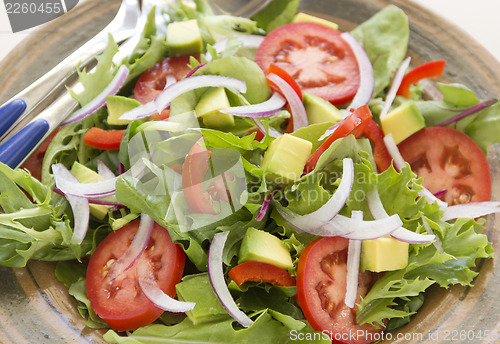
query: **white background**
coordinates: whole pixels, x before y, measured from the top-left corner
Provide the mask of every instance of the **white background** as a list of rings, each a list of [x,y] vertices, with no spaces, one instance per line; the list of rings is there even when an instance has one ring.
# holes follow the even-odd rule
[[[488,49],[496,58],[500,60],[500,0],[406,0],[421,4],[442,16],[466,31]],[[20,32],[13,34],[11,31],[3,0],[0,0],[0,59],[4,58],[13,47],[30,33],[33,29]]]

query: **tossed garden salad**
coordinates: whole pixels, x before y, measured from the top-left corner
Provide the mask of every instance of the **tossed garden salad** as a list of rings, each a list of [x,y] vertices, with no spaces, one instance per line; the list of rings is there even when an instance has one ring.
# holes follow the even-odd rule
[[[84,93],[72,93],[81,105],[20,169],[14,170],[0,163],[0,264],[20,268],[32,259],[57,262],[56,277],[69,288],[88,327],[108,329],[103,338],[111,343],[150,343],[161,342],[260,343],[319,342],[368,343],[378,340],[380,334],[404,326],[419,309],[430,286],[473,285],[477,259],[493,257],[492,246],[484,232],[485,216],[498,211],[499,202],[491,202],[491,182],[486,150],[499,140],[500,108],[495,99],[480,99],[463,84],[430,83],[442,98],[429,100],[422,80],[442,77],[447,61],[430,61],[414,67],[406,57],[409,37],[408,18],[398,7],[388,6],[349,33],[335,23],[297,11],[299,0],[273,1],[252,19],[213,15],[205,0],[194,0],[194,6],[181,2],[151,12],[134,52],[118,64],[112,61],[119,48],[112,38],[93,72],[78,70]],[[157,28],[156,17],[162,10],[165,28]]]

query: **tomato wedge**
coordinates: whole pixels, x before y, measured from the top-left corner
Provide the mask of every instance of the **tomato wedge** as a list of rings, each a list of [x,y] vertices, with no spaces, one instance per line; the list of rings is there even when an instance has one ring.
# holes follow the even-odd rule
[[[335,105],[341,105],[351,100],[357,91],[360,81],[359,70],[356,59],[350,47],[341,37],[341,32],[316,23],[308,22],[299,22],[283,25],[270,32],[265,38],[257,50],[255,60],[264,72],[268,71],[271,64],[281,67],[295,80],[302,90],[313,94],[331,102]]]
[[[231,279],[239,286],[248,281],[255,282],[264,282],[279,286],[296,286],[296,280],[291,276],[289,272],[274,265],[262,262],[254,261],[249,261],[238,265],[231,269],[228,274]]]
[[[384,138],[384,134],[382,130],[373,119],[371,119],[363,132],[364,136],[370,140],[373,145],[373,155],[375,163],[379,173],[384,171],[391,166],[392,162],[392,158],[383,140]]]
[[[406,97],[410,97],[410,86],[416,83],[425,78],[437,77],[441,76],[444,70],[447,61],[441,60],[436,60],[425,63],[415,68],[410,71],[405,75],[397,92],[397,94]]]
[[[486,156],[473,140],[463,133],[451,128],[443,127],[429,127],[419,131],[400,143],[398,147],[404,159],[410,164],[412,169],[419,177],[423,177],[423,185],[434,194],[440,193],[439,198],[451,205],[472,202],[490,201],[491,195],[491,178],[489,166]]]
[[[96,127],[92,127],[84,134],[83,139],[84,144],[91,147],[103,150],[116,150],[120,148],[121,141],[125,133],[125,129],[119,130],[114,129],[108,130]]]
[[[360,107],[343,120],[335,130],[323,143],[308,159],[304,168],[304,173],[309,173],[314,169],[320,157],[330,146],[337,139],[345,137],[351,134],[355,135],[357,139],[362,135],[372,119],[372,115],[367,105],[365,105]]]
[[[300,256],[297,271],[297,298],[304,314],[312,328],[317,331],[323,331],[329,335],[337,342],[353,344],[363,344],[370,343],[372,338],[376,338],[375,333],[380,333],[383,329],[377,329],[369,323],[361,326],[356,323],[355,309],[351,309],[346,306],[344,301],[346,286],[348,240],[340,237],[324,237],[311,242],[304,250]],[[358,301],[368,292],[375,280],[375,275],[368,271],[359,274],[358,285]],[[353,332],[357,336],[352,336]]]
[[[155,224],[147,247],[132,267],[122,273],[112,282],[108,276],[108,267],[126,251],[133,239],[141,221],[137,220],[108,235],[98,246],[90,258],[88,265],[86,283],[88,296],[93,310],[115,330],[120,331],[132,330],[149,324],[156,320],[164,311],[151,303],[142,292],[138,284],[135,266],[139,260],[149,260],[154,269],[155,277],[160,288],[171,297],[175,296],[175,285],[180,282],[184,269],[185,255],[182,249],[172,242],[167,230],[159,225]]]

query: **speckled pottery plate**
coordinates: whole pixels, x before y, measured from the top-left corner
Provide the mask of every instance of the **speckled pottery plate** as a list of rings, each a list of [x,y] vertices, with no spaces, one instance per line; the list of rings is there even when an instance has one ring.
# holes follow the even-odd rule
[[[434,59],[446,59],[447,65],[443,80],[451,80],[465,84],[477,92],[480,98],[500,96],[500,63],[466,33],[437,16],[412,2],[401,0],[302,0],[303,11],[337,22],[342,30],[348,31],[387,5],[394,4],[404,10],[409,18],[411,32],[409,51],[414,65]],[[38,343],[104,343],[102,336],[103,332],[86,327],[66,289],[54,278],[54,264],[33,261],[25,268],[10,268],[0,267],[0,343],[7,344]],[[500,270],[497,253],[496,258],[480,262],[478,269],[480,273],[473,288],[456,286],[445,290],[441,288],[431,288],[424,305],[410,324],[392,334],[392,339],[383,343],[435,343],[452,341],[456,343],[491,343],[500,342]],[[0,103],[4,102],[44,73],[105,26],[118,10],[120,0],[88,0],[63,16],[41,27],[14,49],[0,64]],[[493,183],[493,199],[500,199],[500,147],[494,147],[489,153]],[[495,250],[500,253],[500,217],[489,219],[487,227],[489,238],[493,241]]]

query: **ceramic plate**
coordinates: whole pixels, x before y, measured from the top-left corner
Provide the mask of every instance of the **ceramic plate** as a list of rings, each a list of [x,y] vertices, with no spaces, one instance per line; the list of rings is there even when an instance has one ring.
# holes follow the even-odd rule
[[[392,3],[403,9],[409,18],[411,31],[409,51],[414,65],[434,59],[444,59],[448,62],[443,80],[452,80],[469,86],[482,98],[500,96],[500,64],[482,47],[467,34],[435,15],[409,1],[397,0],[302,0],[302,10],[337,22],[342,30],[347,31],[368,18],[380,9]],[[101,332],[86,327],[65,287],[54,279],[54,263],[32,262],[25,268],[0,268],[0,343],[8,344],[35,343],[104,343]],[[481,262],[478,267],[480,274],[476,279],[474,288],[453,287],[448,290],[434,288],[429,292],[424,305],[411,323],[400,330],[406,337],[396,343],[433,343],[454,341],[466,343],[483,342],[494,343],[493,334],[500,333],[500,291],[498,287],[500,271],[496,258]],[[95,34],[109,22],[119,7],[119,1],[88,0],[62,17],[40,28],[13,50],[0,64],[0,103],[4,102],[55,65],[89,37]],[[500,164],[498,159],[500,150],[496,147],[489,153],[493,178],[493,199],[500,199]],[[500,216],[488,222],[488,233],[496,251],[500,253]],[[478,338],[482,332],[483,340]]]

